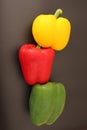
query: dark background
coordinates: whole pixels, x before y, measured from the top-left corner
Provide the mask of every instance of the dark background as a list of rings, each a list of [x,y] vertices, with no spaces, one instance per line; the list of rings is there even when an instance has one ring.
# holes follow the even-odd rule
[[[0,62],[0,120],[1,118],[0,125],[1,126],[0,130],[45,130],[43,129],[50,130],[83,130],[87,128],[87,14],[86,16],[87,8],[87,0],[2,0],[0,6]],[[56,54],[52,70],[51,77],[51,81],[59,81],[66,85],[67,97],[65,108],[60,118],[51,126],[45,126],[37,127],[32,124],[29,117],[28,102],[29,98],[29,94],[31,87],[24,82],[19,63],[18,58],[18,50],[21,45],[25,43],[35,43],[32,36],[31,31],[31,26],[33,21],[36,16],[42,13],[54,13],[57,8],[62,8],[64,12],[63,16],[67,18],[71,21],[72,27],[71,35],[70,40],[68,46],[64,50],[60,52],[56,52]]]

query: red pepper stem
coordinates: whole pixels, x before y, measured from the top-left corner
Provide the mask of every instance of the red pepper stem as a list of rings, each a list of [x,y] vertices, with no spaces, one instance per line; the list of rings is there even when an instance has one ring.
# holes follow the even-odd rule
[[[57,19],[59,16],[60,15],[63,13],[62,9],[57,9],[54,15]]]
[[[39,45],[37,45],[37,48],[40,49],[42,47]]]

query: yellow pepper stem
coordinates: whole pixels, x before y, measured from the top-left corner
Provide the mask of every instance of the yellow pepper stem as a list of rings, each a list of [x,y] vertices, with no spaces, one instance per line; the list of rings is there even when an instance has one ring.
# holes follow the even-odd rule
[[[60,15],[63,13],[62,9],[57,9],[54,15],[57,19],[59,16]]]

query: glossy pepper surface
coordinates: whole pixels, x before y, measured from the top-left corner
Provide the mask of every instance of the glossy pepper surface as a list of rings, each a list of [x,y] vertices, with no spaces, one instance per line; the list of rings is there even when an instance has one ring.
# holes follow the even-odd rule
[[[37,47],[33,44],[26,44],[22,45],[19,51],[19,58],[21,66],[21,67],[23,74],[24,78],[26,82],[27,83],[31,85],[38,83],[44,83],[48,82],[49,78],[50,78],[52,66],[54,58],[55,53],[53,49],[51,48],[41,48]]]
[[[34,21],[33,22],[32,29],[32,33],[35,40],[40,46],[45,47],[51,47],[55,50],[58,50],[59,51],[65,48],[68,43],[70,35],[71,29],[71,25],[69,20],[65,18],[60,16],[59,18],[59,15],[62,14],[62,10],[60,9],[58,9],[53,16],[53,14],[42,14],[36,17]]]
[[[32,123],[38,126],[45,124],[50,125],[52,124],[59,118],[63,111],[65,103],[66,95],[66,93],[64,85],[61,83],[49,82],[47,83],[42,85],[38,84],[34,85],[32,89],[29,101],[30,116]]]

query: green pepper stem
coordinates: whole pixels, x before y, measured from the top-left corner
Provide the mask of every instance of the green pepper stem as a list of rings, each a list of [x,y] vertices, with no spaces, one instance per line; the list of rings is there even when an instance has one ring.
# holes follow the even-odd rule
[[[57,19],[58,18],[60,14],[64,13],[63,12],[62,9],[57,9],[54,15]]]
[[[37,48],[40,49],[42,47],[39,45],[37,45]]]

